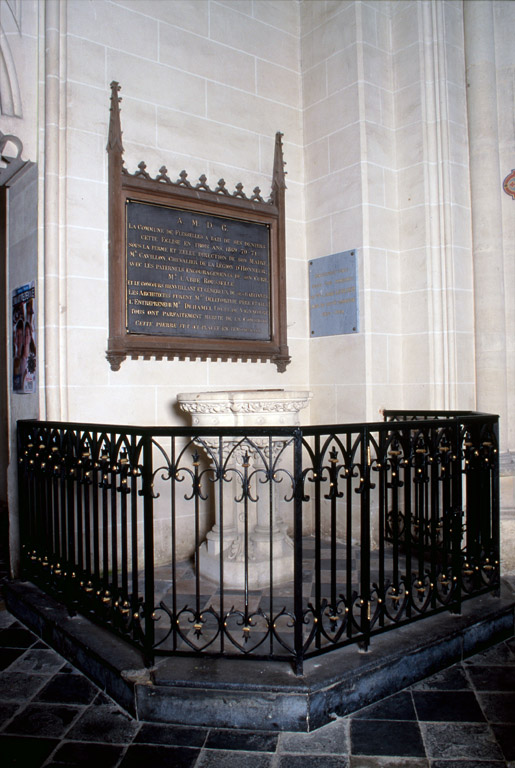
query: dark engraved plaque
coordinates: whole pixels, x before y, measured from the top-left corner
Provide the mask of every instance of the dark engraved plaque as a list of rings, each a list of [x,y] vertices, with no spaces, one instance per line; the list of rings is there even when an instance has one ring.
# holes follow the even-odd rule
[[[357,265],[356,250],[350,250],[309,261],[310,315],[311,336],[314,337],[354,333],[358,331],[357,273]]]
[[[265,224],[239,220],[160,205],[126,200],[126,282],[127,332],[135,334],[270,341],[270,262],[269,227]]]

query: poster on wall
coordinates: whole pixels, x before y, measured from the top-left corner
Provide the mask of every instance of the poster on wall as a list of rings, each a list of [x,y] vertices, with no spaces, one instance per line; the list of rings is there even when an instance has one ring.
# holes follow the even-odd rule
[[[12,295],[13,351],[13,392],[20,394],[34,393],[36,389],[36,343],[35,310],[35,281],[14,289]]]

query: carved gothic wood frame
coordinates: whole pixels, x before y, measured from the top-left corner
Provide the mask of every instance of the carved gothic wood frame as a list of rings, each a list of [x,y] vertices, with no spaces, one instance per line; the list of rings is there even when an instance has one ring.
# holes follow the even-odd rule
[[[196,186],[191,185],[184,170],[176,182],[171,181],[164,166],[153,180],[146,170],[145,162],[141,162],[135,174],[129,174],[124,166],[120,111],[119,83],[112,81],[109,133],[107,148],[109,181],[109,336],[106,356],[113,370],[118,370],[126,357],[150,359],[196,359],[272,361],[280,372],[284,371],[290,360],[287,343],[285,254],[285,224],[284,201],[286,188],[281,133],[276,134],[271,194],[269,201],[264,201],[257,186],[251,198],[245,195],[241,184],[236,185],[236,193],[229,193],[222,178],[214,191],[208,187],[205,176],[201,176]],[[125,206],[127,200],[174,207],[200,214],[214,215],[264,224],[270,227],[270,340],[247,340],[187,337],[129,333],[126,326],[127,296]]]

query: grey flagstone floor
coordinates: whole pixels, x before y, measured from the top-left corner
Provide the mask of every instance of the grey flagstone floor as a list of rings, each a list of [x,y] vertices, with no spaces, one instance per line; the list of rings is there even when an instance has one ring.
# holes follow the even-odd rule
[[[415,768],[515,768],[515,637],[499,644],[378,703],[329,724],[309,734],[287,732],[245,731],[199,727],[185,727],[137,721],[12,616],[0,601],[0,767],[5,768],[65,768],[142,768],[215,768],[376,768],[394,766]]]

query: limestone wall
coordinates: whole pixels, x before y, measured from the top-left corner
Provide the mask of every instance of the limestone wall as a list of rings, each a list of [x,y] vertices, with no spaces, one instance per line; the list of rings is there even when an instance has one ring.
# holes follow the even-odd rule
[[[376,419],[385,406],[475,408],[474,307],[463,5],[458,2],[282,0],[177,0],[173,2],[81,0],[12,3],[2,0],[0,8],[22,105],[21,116],[2,115],[2,124],[23,138],[26,156],[39,162],[41,181],[40,292],[46,296],[39,325],[45,328],[46,375],[41,393],[41,413],[51,418],[127,421],[128,407],[133,420],[145,423],[176,423],[175,394],[186,388],[309,386],[314,390],[311,419],[319,422]],[[104,355],[107,335],[107,126],[109,114],[109,83],[120,81],[125,164],[131,172],[144,159],[153,174],[165,163],[172,178],[185,168],[193,182],[204,172],[211,183],[225,177],[229,188],[241,180],[249,191],[257,184],[268,192],[275,130],[283,131],[287,172],[287,253],[288,331],[292,362],[284,375],[271,364],[126,360],[119,372],[111,372]],[[309,340],[307,260],[353,248],[359,249],[359,333]],[[513,56],[506,30],[511,3],[496,2],[493,9],[497,63],[499,139],[503,170],[507,171],[513,140],[512,80]],[[504,269],[507,285],[514,280],[509,252],[513,229],[509,197],[503,196]],[[507,336],[507,377],[513,377],[515,353],[511,333]],[[506,302],[506,328],[514,322]]]
[[[515,22],[515,7],[512,3],[498,2],[493,3],[493,18],[495,41],[496,80],[497,100],[497,127],[500,173],[501,180],[505,178],[515,166],[515,59],[511,31]],[[504,427],[507,437],[507,444],[512,451],[515,444],[515,422],[513,417],[515,412],[515,303],[509,299],[505,302],[506,320],[506,334],[504,347],[506,351],[507,378],[506,383],[508,416],[507,423]],[[515,250],[515,200],[504,193],[500,195],[502,229],[504,280],[505,296],[512,297],[515,292],[515,261],[513,257]]]
[[[515,332],[515,304],[511,298],[515,292],[515,200],[503,193],[499,200],[502,228],[504,288],[505,294],[505,336],[499,340],[506,357],[506,416],[501,423],[501,430],[510,455],[504,457],[503,467],[504,475],[501,480],[502,520],[501,524],[502,566],[504,573],[515,573],[515,461],[513,456],[515,440]],[[515,166],[515,60],[511,31],[515,22],[515,8],[513,4],[497,0],[493,5],[493,25],[495,40],[497,127],[500,178],[505,178]]]
[[[34,3],[22,3],[22,27],[33,61],[40,64],[41,97],[36,114],[37,67],[18,66],[22,95],[31,107],[12,129],[25,138],[26,153],[34,158],[34,134],[40,129],[41,191],[45,201],[41,214],[46,222],[40,255],[45,303],[40,324],[45,327],[46,374],[41,391],[41,415],[50,418],[154,424],[174,423],[179,419],[173,407],[176,392],[192,389],[264,386],[295,387],[307,381],[308,369],[305,255],[303,232],[303,163],[297,4],[293,2],[210,2],[203,0],[170,2],[130,0],[116,4],[102,0]],[[120,371],[113,373],[104,357],[108,332],[107,165],[106,148],[111,80],[120,81],[125,166],[132,172],[143,159],[154,176],[164,163],[173,179],[185,168],[193,183],[204,172],[213,187],[222,176],[231,190],[240,180],[248,193],[258,184],[266,197],[270,192],[275,132],[284,132],[284,154],[288,169],[287,212],[288,335],[292,363],[282,375],[271,363],[125,360]]]
[[[474,406],[474,366],[473,307],[468,156],[462,9],[460,4],[404,2],[303,4],[302,52],[305,117],[307,227],[306,232],[308,258],[357,247],[361,255],[360,334],[311,341],[311,387],[321,402],[330,402],[341,420],[376,419],[381,409],[402,405],[411,408],[469,408]],[[328,377],[322,361],[332,355],[341,361]]]
[[[24,147],[24,159],[37,160],[38,154],[38,82],[40,58],[39,33],[40,11],[37,0],[26,0],[22,3],[16,3],[0,0],[0,23],[2,33],[0,43],[0,96],[1,100],[0,129],[3,133],[16,135],[22,140]]]

